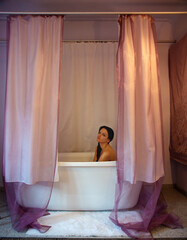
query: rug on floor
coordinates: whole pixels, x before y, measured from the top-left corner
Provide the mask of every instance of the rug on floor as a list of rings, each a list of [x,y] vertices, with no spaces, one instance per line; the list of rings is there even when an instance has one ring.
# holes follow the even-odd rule
[[[41,235],[45,237],[45,236],[49,236],[78,237],[127,237],[127,235],[122,231],[120,227],[117,226],[109,219],[110,211],[90,212],[72,212],[64,211],[66,212],[58,211],[52,211],[49,215],[39,218],[38,221],[40,224],[52,226],[46,233],[40,233],[34,229],[29,229],[27,232],[28,235],[33,235],[37,236]],[[130,218],[134,217],[131,214]]]

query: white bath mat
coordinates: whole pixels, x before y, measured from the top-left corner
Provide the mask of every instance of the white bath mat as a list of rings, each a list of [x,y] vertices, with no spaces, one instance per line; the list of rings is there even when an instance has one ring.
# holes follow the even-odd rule
[[[50,215],[42,217],[38,220],[39,224],[48,225],[53,226],[45,233],[40,233],[34,229],[29,229],[27,232],[28,235],[37,236],[41,236],[45,237],[48,236],[52,237],[52,236],[56,237],[60,236],[61,237],[126,237],[127,239],[127,235],[122,231],[120,227],[117,226],[109,219],[110,211],[98,212],[61,212],[63,211],[57,212],[50,212]],[[131,218],[133,217],[131,214]]]

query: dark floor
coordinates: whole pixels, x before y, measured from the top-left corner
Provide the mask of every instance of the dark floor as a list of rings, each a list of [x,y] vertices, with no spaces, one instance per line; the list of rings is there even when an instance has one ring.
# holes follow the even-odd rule
[[[179,190],[174,189],[172,185],[164,185],[162,191],[168,205],[168,212],[173,212],[179,216],[182,222],[184,228],[182,229],[170,229],[166,227],[162,226],[155,229],[152,232],[154,239],[158,239],[167,240],[171,239],[174,240],[181,240],[187,239],[187,197],[183,194],[178,191]],[[3,190],[1,190],[0,193],[0,239],[21,239],[25,238],[30,239],[37,239],[37,238],[33,238],[27,235],[26,232],[19,233],[13,230],[11,224],[6,202],[5,194]],[[59,238],[47,238],[49,239],[67,239],[62,236]],[[75,238],[70,238],[74,240],[79,239],[83,239],[81,238],[76,238],[76,235]],[[96,237],[94,238],[88,238],[91,239],[97,239],[95,238],[104,239],[102,238]],[[110,238],[110,240],[115,239],[117,238]],[[40,238],[41,240],[41,235],[38,239]],[[43,237],[42,238],[46,238],[46,237],[47,236]],[[69,237],[68,240],[70,239]]]

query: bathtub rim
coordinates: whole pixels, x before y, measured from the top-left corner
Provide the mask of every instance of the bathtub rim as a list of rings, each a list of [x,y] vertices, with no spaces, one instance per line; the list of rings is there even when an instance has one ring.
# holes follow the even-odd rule
[[[116,161],[103,161],[101,162],[58,162],[58,167],[116,167]]]

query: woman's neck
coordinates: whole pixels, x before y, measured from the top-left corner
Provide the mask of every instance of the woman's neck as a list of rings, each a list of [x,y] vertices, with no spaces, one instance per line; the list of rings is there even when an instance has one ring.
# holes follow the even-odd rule
[[[100,146],[102,150],[109,144],[107,143],[100,143]]]

